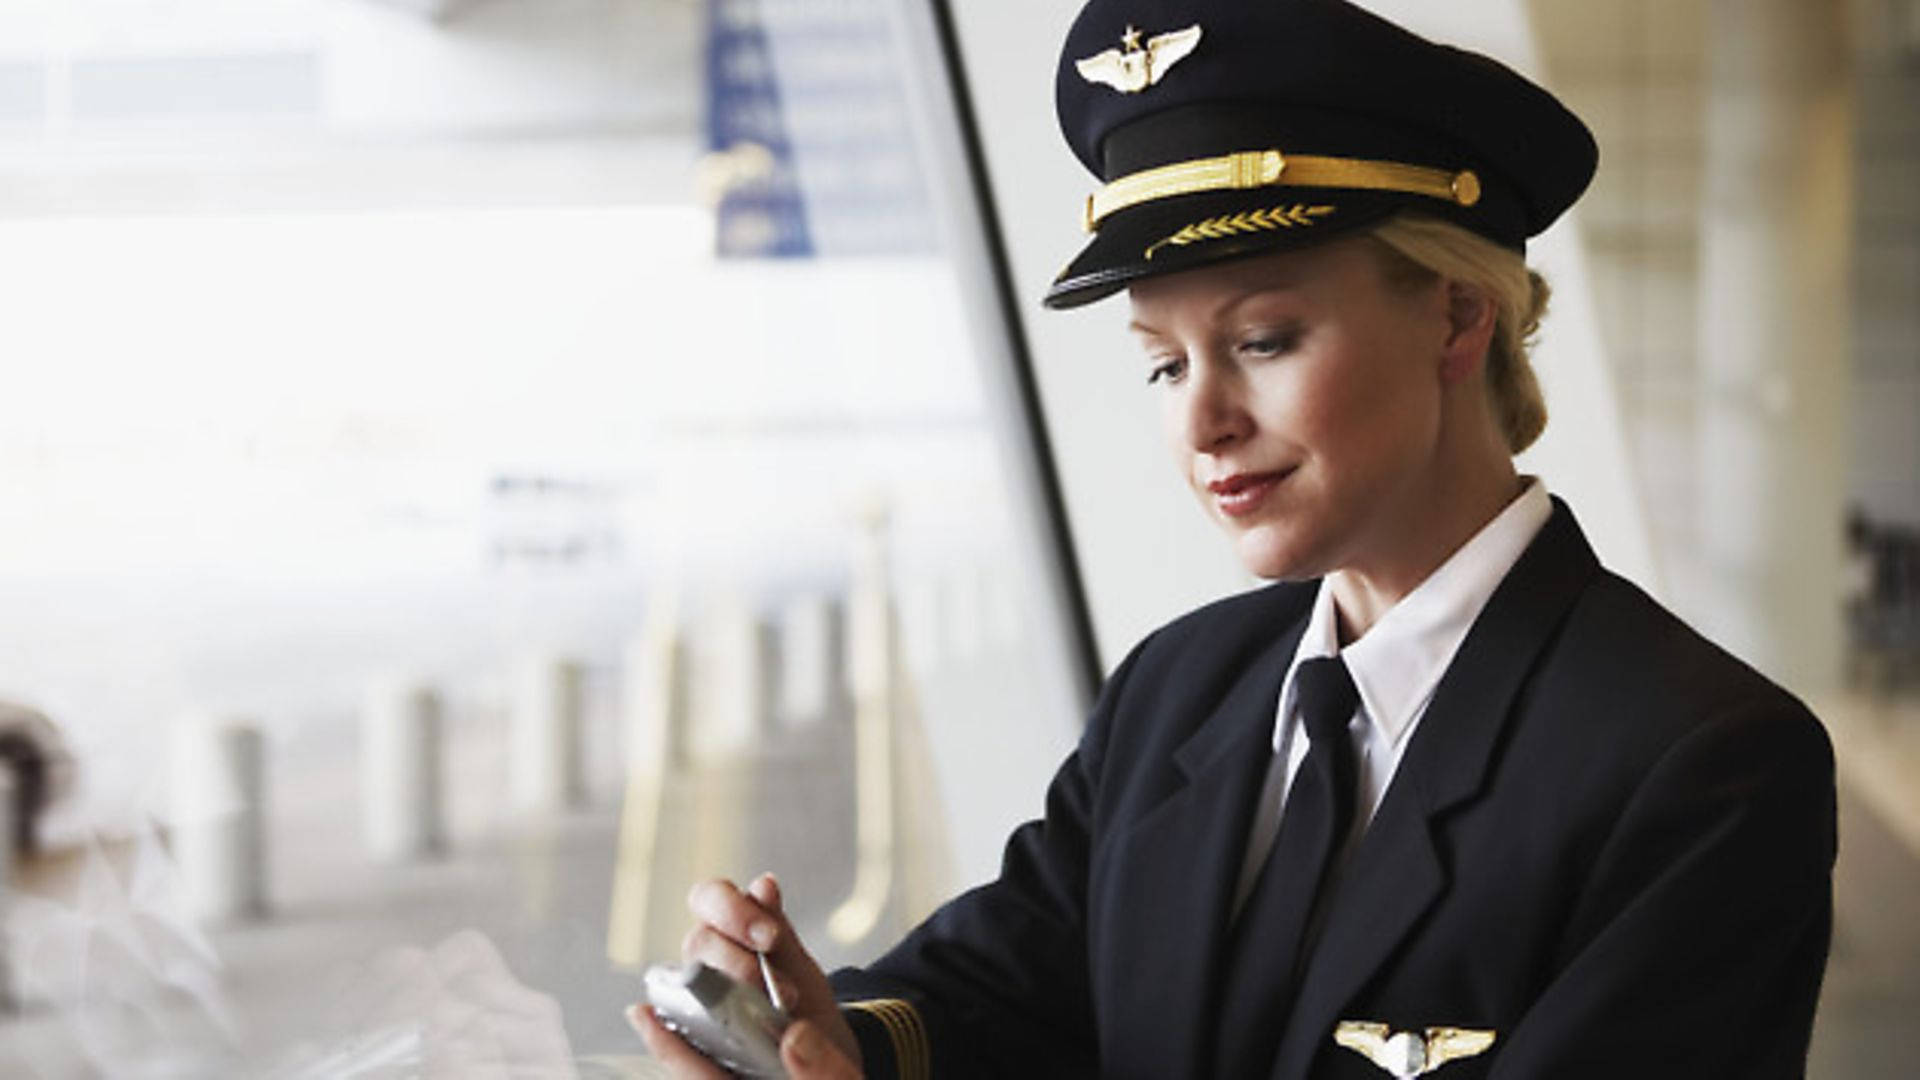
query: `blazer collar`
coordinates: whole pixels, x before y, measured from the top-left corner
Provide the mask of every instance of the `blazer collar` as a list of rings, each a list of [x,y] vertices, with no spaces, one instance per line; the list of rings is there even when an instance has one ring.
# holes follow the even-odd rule
[[[1237,753],[1250,725],[1269,737],[1282,679],[1301,639],[1314,591],[1280,586],[1271,588],[1275,603],[1259,605],[1254,617],[1269,628],[1263,633],[1257,626],[1251,633],[1228,630],[1218,636],[1225,641],[1253,638],[1260,646],[1250,654],[1233,660],[1234,671],[1215,677],[1232,679],[1231,687],[1202,724],[1173,753],[1174,762],[1188,780],[1207,774],[1222,764],[1223,754]],[[1201,686],[1218,684],[1202,675],[1192,683]]]
[[[1600,571],[1600,565],[1568,507],[1556,497],[1553,514],[1488,601],[1437,688],[1383,804],[1344,871],[1281,1044],[1273,1076],[1282,1080],[1304,1080],[1316,1054],[1323,1051],[1340,1011],[1390,958],[1445,887],[1450,873],[1433,838],[1433,817],[1479,793],[1522,686],[1577,598]]]
[[[1409,773],[1429,815],[1437,813],[1478,791],[1511,705],[1539,656],[1576,599],[1602,567],[1567,505],[1555,496],[1553,515],[1493,594],[1437,688],[1422,728],[1434,733],[1408,747],[1416,766]]]

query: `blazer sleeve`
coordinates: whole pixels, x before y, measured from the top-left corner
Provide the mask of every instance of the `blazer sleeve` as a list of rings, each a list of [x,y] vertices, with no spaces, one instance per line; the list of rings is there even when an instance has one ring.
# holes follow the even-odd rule
[[[1061,765],[1048,787],[1043,818],[1022,825],[1009,837],[998,878],[949,901],[871,966],[838,970],[829,978],[860,1043],[867,1077],[918,1080],[927,1076],[1040,1075],[1055,1077],[1093,1076],[1097,1070],[1085,928],[1087,881],[1096,803],[1109,728],[1129,675],[1149,643],[1141,642],[1106,682],[1077,748]]]
[[[1597,858],[1573,909],[1552,979],[1508,1037],[1491,1075],[1496,1078],[1738,1077],[1756,1080],[1803,1077],[1814,1009],[1828,953],[1832,915],[1831,873],[1837,845],[1833,756],[1823,728],[1797,703],[1783,696],[1706,721],[1670,747],[1633,793]]]

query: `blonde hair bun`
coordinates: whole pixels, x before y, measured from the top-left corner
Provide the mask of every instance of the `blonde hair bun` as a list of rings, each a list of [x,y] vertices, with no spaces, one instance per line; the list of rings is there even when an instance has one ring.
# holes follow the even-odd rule
[[[1410,213],[1398,215],[1372,230],[1371,236],[1404,261],[1402,277],[1423,281],[1439,277],[1465,282],[1485,290],[1496,305],[1496,324],[1486,361],[1486,388],[1510,451],[1516,455],[1532,444],[1545,428],[1547,413],[1545,400],[1529,355],[1552,289],[1542,276],[1528,267],[1522,254],[1452,223]]]

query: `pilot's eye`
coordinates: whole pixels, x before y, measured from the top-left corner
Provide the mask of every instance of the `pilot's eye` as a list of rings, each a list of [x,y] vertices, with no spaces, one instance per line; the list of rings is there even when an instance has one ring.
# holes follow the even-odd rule
[[[1250,335],[1239,343],[1238,350],[1242,353],[1260,357],[1270,357],[1284,355],[1297,347],[1300,334],[1295,329]]]
[[[1147,380],[1150,385],[1162,383],[1174,384],[1184,377],[1187,362],[1183,357],[1166,358],[1151,369]]]

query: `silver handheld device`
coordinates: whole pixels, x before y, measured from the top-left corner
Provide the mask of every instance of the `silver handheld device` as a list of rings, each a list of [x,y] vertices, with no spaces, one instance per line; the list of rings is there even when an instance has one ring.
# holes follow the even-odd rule
[[[719,970],[694,960],[682,967],[654,966],[645,973],[646,998],[663,1025],[733,1074],[751,1080],[787,1080],[779,1055],[779,1042],[789,1020],[758,988],[741,984]]]

